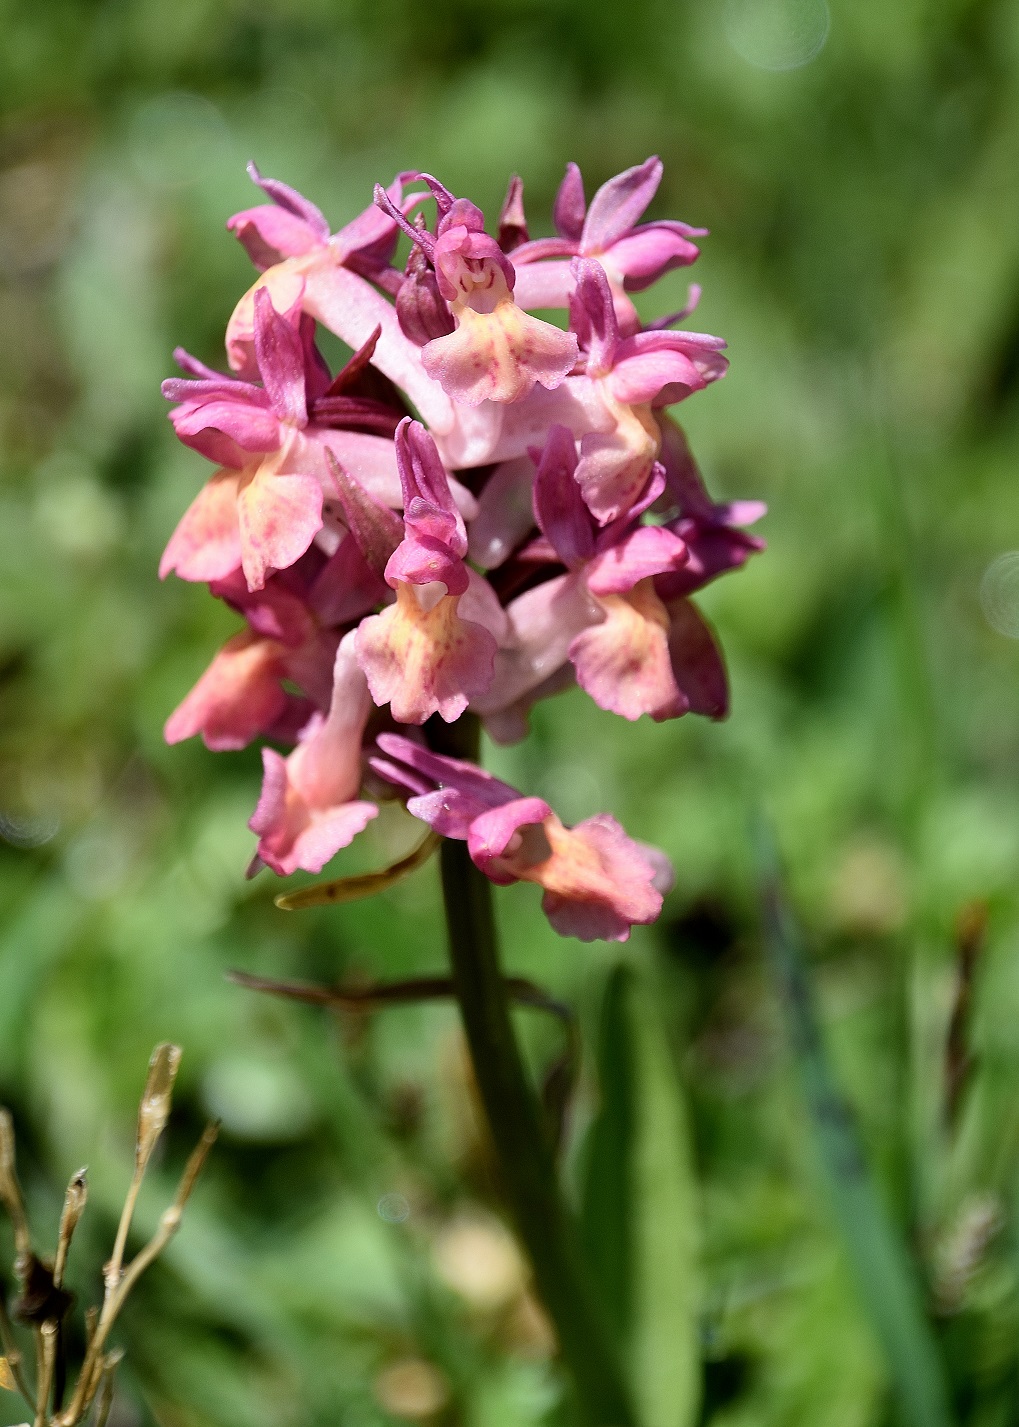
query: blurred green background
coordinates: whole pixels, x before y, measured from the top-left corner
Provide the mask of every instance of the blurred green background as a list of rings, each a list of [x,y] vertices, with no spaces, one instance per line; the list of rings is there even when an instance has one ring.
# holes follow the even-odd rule
[[[255,200],[245,161],[304,190],[339,227],[399,168],[424,167],[495,214],[511,171],[523,175],[532,234],[548,233],[551,201],[568,158],[596,184],[656,151],[667,170],[654,212],[711,228],[693,275],[705,288],[695,326],[729,340],[731,374],[679,410],[715,495],[766,498],[769,552],[701,598],[727,649],[734,694],[730,721],[624,725],[576,692],[539,708],[528,743],[490,754],[493,767],[573,820],[605,808],[673,856],[679,878],[660,924],[622,948],[557,940],[527,885],[498,893],[507,962],[579,1006],[587,1049],[567,1178],[582,1178],[582,1134],[596,1107],[593,1049],[606,975],[621,958],[633,960],[662,1010],[679,1113],[673,1183],[651,1226],[698,1267],[682,1288],[698,1369],[669,1427],[861,1427],[899,1421],[887,1364],[838,1234],[761,939],[747,820],[760,807],[774,820],[806,939],[828,1045],[885,1203],[918,1264],[961,1424],[1019,1424],[1019,555],[1019,403],[1019,10],[1008,0],[787,0],[262,0],[6,1],[0,13],[0,1097],[12,1108],[40,1245],[52,1240],[65,1177],[88,1162],[93,1199],[74,1259],[73,1287],[94,1299],[131,1165],[134,1109],[152,1044],[170,1038],[185,1049],[174,1122],[139,1218],[150,1231],[205,1117],[222,1116],[223,1135],[173,1248],[142,1284],[117,1331],[128,1350],[115,1424],[368,1427],[410,1419],[498,1427],[557,1420],[563,1402],[547,1336],[498,1215],[453,1011],[441,1005],[343,1021],[227,985],[227,968],[320,980],[418,974],[445,964],[434,865],[369,904],[294,916],[274,910],[269,874],[245,884],[259,756],[162,746],[161,725],[236,622],[200,588],[155,579],[159,553],[207,468],[173,440],[158,387],[177,342],[220,366],[223,325],[251,270],[223,221]],[[946,1046],[965,934],[988,915],[954,1063],[964,1074],[955,1115],[946,1114]],[[408,825],[387,816],[332,865],[338,871],[375,867],[411,844]],[[675,273],[642,303],[647,314],[683,305],[689,273]],[[521,1013],[536,1066],[556,1054],[556,1031]],[[4,1422],[25,1414],[0,1392]]]

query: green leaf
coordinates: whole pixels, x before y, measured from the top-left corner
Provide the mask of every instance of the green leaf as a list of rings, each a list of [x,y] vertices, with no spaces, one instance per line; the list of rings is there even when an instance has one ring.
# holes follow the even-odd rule
[[[631,967],[617,966],[611,974],[604,998],[598,1055],[601,1107],[589,1138],[582,1224],[585,1248],[613,1329],[621,1340],[642,1427],[685,1427],[696,1419],[700,1393],[697,1323],[697,1242],[695,1200],[684,1108],[652,986]]]
[[[901,1402],[903,1418],[913,1427],[949,1427],[953,1420],[940,1352],[924,1307],[917,1270],[881,1199],[866,1162],[850,1108],[840,1090],[828,1060],[799,935],[781,891],[774,852],[768,834],[760,828],[757,852],[761,874],[766,942],[786,1014],[795,1063],[834,1217],[858,1284],[861,1300],[884,1354]]]

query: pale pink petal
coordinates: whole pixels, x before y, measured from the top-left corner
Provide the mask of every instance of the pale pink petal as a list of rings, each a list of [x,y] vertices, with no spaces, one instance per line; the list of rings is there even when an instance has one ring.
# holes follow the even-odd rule
[[[575,670],[567,661],[549,677],[531,689],[514,702],[486,715],[484,719],[485,731],[494,742],[503,746],[513,745],[527,737],[529,732],[529,714],[534,705],[576,687]]]
[[[686,710],[687,702],[674,677],[669,645],[669,615],[648,579],[634,587],[628,595],[609,595],[598,600],[606,618],[580,633],[570,645],[569,656],[576,671],[577,681],[599,706],[632,721],[647,713],[657,720],[676,716]]]
[[[299,868],[316,873],[340,847],[347,845],[378,811],[374,804],[356,799],[361,781],[361,743],[371,704],[364,678],[355,659],[353,633],[342,641],[336,653],[332,699],[328,717],[316,714],[302,734],[297,748],[285,759],[271,749],[262,750],[265,773],[261,798],[249,825],[259,836],[258,854],[265,863],[284,876]]]
[[[239,478],[237,472],[225,470],[217,473],[201,490],[179,523],[166,548],[159,567],[160,579],[174,570],[182,580],[208,581],[226,578],[241,564],[241,543],[237,505]]]
[[[477,514],[468,528],[470,558],[484,569],[497,568],[535,526],[531,495],[535,467],[529,457],[523,456],[500,464],[487,481],[478,500]]]
[[[598,605],[589,594],[581,577],[571,574],[557,577],[525,592],[509,604],[506,611],[509,621],[509,630],[505,647],[501,648],[495,657],[495,673],[491,686],[483,696],[474,700],[472,707],[485,718],[514,704],[550,677],[567,662],[570,645],[579,632],[603,617]]]
[[[295,837],[290,851],[282,856],[276,866],[266,854],[269,849],[265,846],[260,853],[266,863],[285,876],[299,869],[314,873],[320,872],[336,852],[349,845],[353,840],[379,812],[377,805],[367,801],[356,800],[323,812],[313,812],[305,826]]]
[[[492,682],[496,641],[486,628],[458,616],[459,596],[446,594],[428,608],[419,599],[416,586],[400,582],[397,586],[397,603],[362,621],[357,632],[357,653],[376,705],[390,704],[393,717],[400,723],[420,724],[437,711],[447,723],[459,718],[471,700],[482,695]]]
[[[255,293],[262,289],[267,290],[277,313],[286,313],[295,309],[302,301],[305,289],[304,270],[312,263],[319,261],[319,251],[315,251],[300,257],[288,258],[266,270],[237,303],[227,325],[225,343],[230,368],[249,380],[259,380],[259,375],[254,343],[255,317]]]
[[[283,648],[279,644],[244,631],[229,640],[184,700],[166,722],[164,736],[168,744],[174,744],[200,732],[207,747],[213,750],[236,750],[244,747],[254,738],[270,729],[283,712],[288,699],[281,685]]]
[[[270,571],[286,569],[303,555],[322,526],[322,489],[318,480],[309,475],[281,474],[262,465],[240,491],[237,502],[243,569],[251,589],[261,589]]]
[[[523,310],[567,308],[576,281],[571,271],[569,260],[564,257],[535,262],[519,263],[516,267],[516,282],[514,288],[514,299]]]
[[[553,391],[570,372],[578,357],[577,337],[529,315],[508,298],[490,312],[477,312],[466,306],[460,313],[457,331],[434,340],[420,350],[425,371],[455,400],[473,407],[487,400],[508,403],[520,400],[537,384]]]
[[[627,941],[631,926],[648,924],[658,919],[663,901],[655,882],[660,878],[659,858],[652,859],[609,814],[599,814],[568,830],[552,821],[544,826],[554,855],[534,879],[547,889],[541,906],[556,932],[583,940]]]
[[[626,514],[642,496],[658,452],[660,440],[657,422],[648,407],[634,407],[619,402],[608,404],[616,417],[614,430],[606,432],[593,431],[581,439],[581,456],[576,475],[588,507],[599,522],[606,524]]]
[[[500,604],[498,598],[488,581],[472,568],[466,567],[468,579],[467,587],[461,599],[458,612],[461,618],[480,625],[487,629],[500,645],[508,641],[510,627],[507,612]]]

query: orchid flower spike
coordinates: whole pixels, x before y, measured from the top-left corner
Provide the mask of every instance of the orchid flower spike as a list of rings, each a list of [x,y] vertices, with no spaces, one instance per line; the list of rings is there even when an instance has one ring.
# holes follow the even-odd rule
[[[568,828],[546,803],[427,747],[439,721],[477,715],[499,742],[522,739],[535,702],[570,689],[627,720],[726,715],[730,701],[722,649],[693,599],[705,584],[743,566],[764,543],[747,529],[765,513],[759,501],[714,501],[668,408],[701,392],[727,371],[721,338],[672,328],[689,313],[667,314],[641,327],[630,296],[696,257],[700,231],[671,220],[642,221],[663,174],[653,157],[604,183],[588,204],[579,170],[570,164],[554,206],[555,237],[530,239],[520,178],[511,179],[493,237],[479,208],[425,172],[405,171],[337,232],[314,203],[285,184],[248,169],[265,200],[228,220],[258,271],[226,327],[227,375],[178,350],[183,375],[163,384],[176,436],[214,466],[168,543],[159,572],[207,584],[243,621],[165,724],[170,743],[200,734],[209,748],[229,752],[263,739],[264,783],[250,826],[258,839],[254,868],[317,871],[377,815],[375,796],[398,796],[439,835],[465,840],[473,860],[491,880],[539,883],[551,924],[566,935],[617,940],[658,915],[669,876],[662,855],[635,842],[605,813]],[[316,343],[320,325],[349,345],[350,357],[334,375]],[[539,306],[565,309],[567,330],[536,317]],[[403,271],[394,264],[400,235],[412,245]]]

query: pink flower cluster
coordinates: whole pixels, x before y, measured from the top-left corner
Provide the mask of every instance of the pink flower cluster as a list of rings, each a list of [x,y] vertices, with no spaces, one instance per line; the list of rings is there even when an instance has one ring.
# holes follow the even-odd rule
[[[606,814],[567,829],[547,804],[429,747],[429,721],[476,713],[499,743],[522,739],[533,702],[578,683],[599,706],[629,719],[727,713],[726,673],[713,634],[689,596],[763,546],[743,528],[764,513],[758,502],[717,505],[708,497],[681,430],[663,411],[725,374],[721,339],[674,328],[692,309],[642,325],[630,296],[697,258],[700,231],[674,221],[639,222],[660,183],[662,163],[654,157],[606,182],[587,205],[580,170],[570,164],[554,206],[555,237],[529,241],[520,180],[513,179],[493,238],[480,210],[425,173],[402,173],[354,220],[334,235],[318,208],[286,185],[249,171],[269,200],[228,220],[260,273],[227,323],[228,376],[176,351],[185,378],[163,383],[177,436],[217,465],[170,539],[159,572],[205,583],[246,621],[166,723],[170,743],[200,733],[211,749],[238,749],[259,737],[290,750],[265,747],[263,790],[250,824],[259,839],[254,867],[317,872],[376,815],[378,798],[404,798],[409,811],[444,836],[465,839],[475,864],[498,884],[523,878],[543,886],[545,913],[562,934],[620,940],[658,915],[671,872],[662,854],[636,843]],[[315,344],[318,323],[344,340],[355,354],[334,377]],[[565,329],[531,314],[554,307],[566,312]],[[411,240],[405,267],[393,265],[401,233]],[[421,210],[434,202],[434,227]]]

